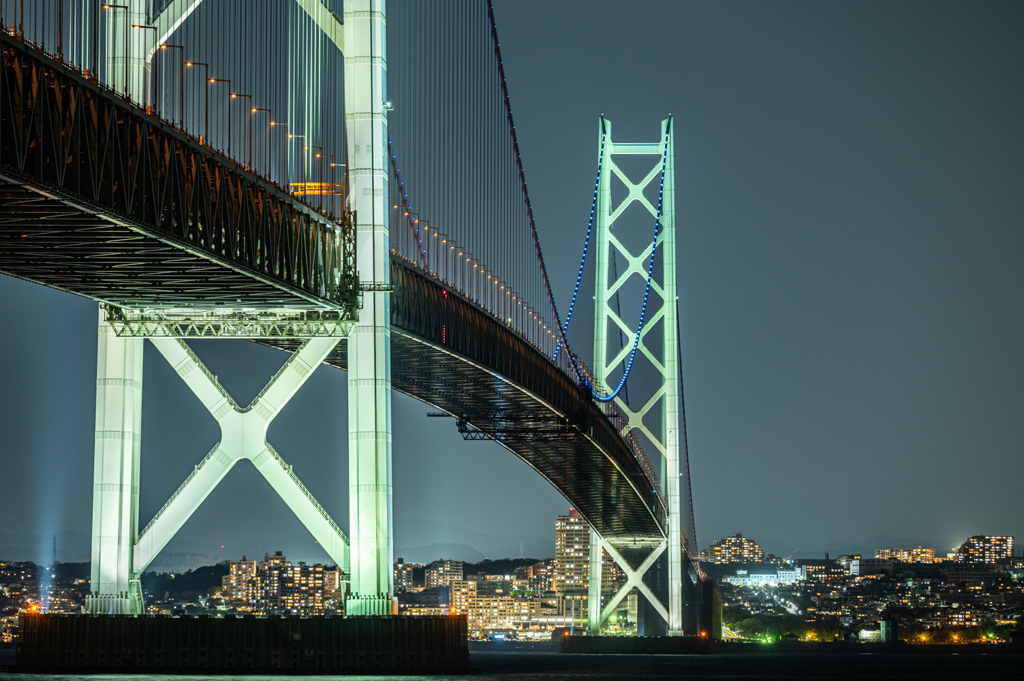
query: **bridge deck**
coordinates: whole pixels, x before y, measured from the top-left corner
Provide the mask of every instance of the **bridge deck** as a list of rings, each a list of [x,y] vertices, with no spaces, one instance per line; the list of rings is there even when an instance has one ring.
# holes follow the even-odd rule
[[[358,292],[354,261],[354,231],[348,218],[336,223],[190,136],[5,31],[0,32],[0,272],[123,306],[277,306],[340,310],[355,318]]]
[[[519,335],[470,303],[399,260],[392,258],[392,388],[449,413],[496,439],[546,478],[606,539],[663,537],[664,509],[640,463],[593,400]],[[328,364],[346,370],[346,350],[344,342],[326,359]],[[260,340],[264,344],[289,350],[298,348],[298,341]]]

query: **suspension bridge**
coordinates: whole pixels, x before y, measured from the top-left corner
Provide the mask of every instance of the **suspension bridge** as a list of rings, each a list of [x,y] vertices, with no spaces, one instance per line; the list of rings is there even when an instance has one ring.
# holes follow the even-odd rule
[[[669,635],[697,634],[702,594],[695,545],[682,397],[675,252],[673,119],[669,118],[643,143],[613,142],[610,120],[598,119],[596,176],[589,217],[581,215],[582,258],[569,304],[559,308],[542,251],[542,231],[532,210],[491,1],[347,0],[258,0],[122,0],[120,5],[78,0],[0,0],[0,272],[99,302],[91,613],[133,614],[145,611],[138,577],[237,461],[250,460],[349,578],[348,615],[386,615],[394,613],[390,391],[411,395],[453,419],[464,438],[497,440],[548,480],[591,524],[591,545],[607,552],[626,575],[618,594],[601,594],[601,550],[590,552],[589,628],[595,635],[628,592],[639,591]],[[221,437],[154,517],[141,527],[138,510],[143,351],[148,339],[221,425]],[[350,529],[345,533],[266,438],[270,422],[321,363],[348,371]],[[284,366],[251,404],[239,405],[204,366],[185,341],[210,338],[246,338],[290,353]],[[621,159],[627,155],[650,163],[641,180],[632,181]],[[641,208],[643,229],[625,224],[629,208]]]

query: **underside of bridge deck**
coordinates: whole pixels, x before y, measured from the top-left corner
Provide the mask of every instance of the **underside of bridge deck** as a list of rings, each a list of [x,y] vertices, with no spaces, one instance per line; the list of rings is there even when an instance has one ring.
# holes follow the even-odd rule
[[[172,303],[177,307],[311,307],[308,299],[175,244],[146,234],[111,218],[61,200],[47,192],[4,181],[0,176],[0,271],[6,274],[122,307],[166,307]]]
[[[664,537],[665,509],[638,460],[586,391],[582,390],[516,333],[485,312],[398,259],[392,259],[392,388],[448,413],[498,441],[545,477],[606,539]],[[347,370],[345,342],[340,344],[325,362]],[[296,341],[260,340],[263,344],[294,351],[300,344]]]

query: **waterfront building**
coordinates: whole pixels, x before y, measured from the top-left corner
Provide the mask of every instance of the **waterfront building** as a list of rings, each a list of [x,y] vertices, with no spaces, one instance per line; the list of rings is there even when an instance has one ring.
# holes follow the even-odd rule
[[[451,613],[457,615],[466,615],[471,636],[477,636],[486,630],[521,630],[529,627],[531,622],[537,619],[541,613],[541,599],[537,597],[514,596],[506,581],[503,585],[501,580],[461,580],[453,583],[452,592]]]
[[[241,561],[229,561],[229,574],[222,577],[222,596],[226,599],[252,601],[252,594],[253,582],[257,573],[257,561],[248,561],[247,556],[243,556]]]
[[[416,590],[409,589],[396,594],[398,601],[399,614],[406,616],[443,615],[449,614],[451,586],[438,586]]]
[[[225,598],[246,602],[253,612],[315,615],[336,611],[335,604],[340,601],[343,594],[341,570],[335,566],[309,565],[303,562],[293,565],[279,550],[272,555],[267,555],[262,562],[250,561],[244,555],[241,561],[231,561],[228,574],[222,578],[222,588]]]

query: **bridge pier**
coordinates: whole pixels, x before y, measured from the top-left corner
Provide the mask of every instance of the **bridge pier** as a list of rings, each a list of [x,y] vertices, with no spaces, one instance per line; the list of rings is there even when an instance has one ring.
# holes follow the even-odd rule
[[[94,614],[141,614],[143,610],[142,594],[134,564],[134,545],[138,530],[139,471],[141,433],[143,360],[143,339],[117,337],[105,318],[101,307],[98,332],[96,412],[92,535],[91,587],[86,602],[87,612]]]
[[[385,615],[397,613],[393,582],[391,382],[390,273],[387,197],[387,143],[385,46],[386,42],[385,3],[381,0],[347,0],[344,20],[347,169],[349,202],[355,212],[357,227],[357,268],[365,291],[358,321],[348,341],[349,446],[349,481],[351,552],[351,591],[345,612],[354,615]]]

